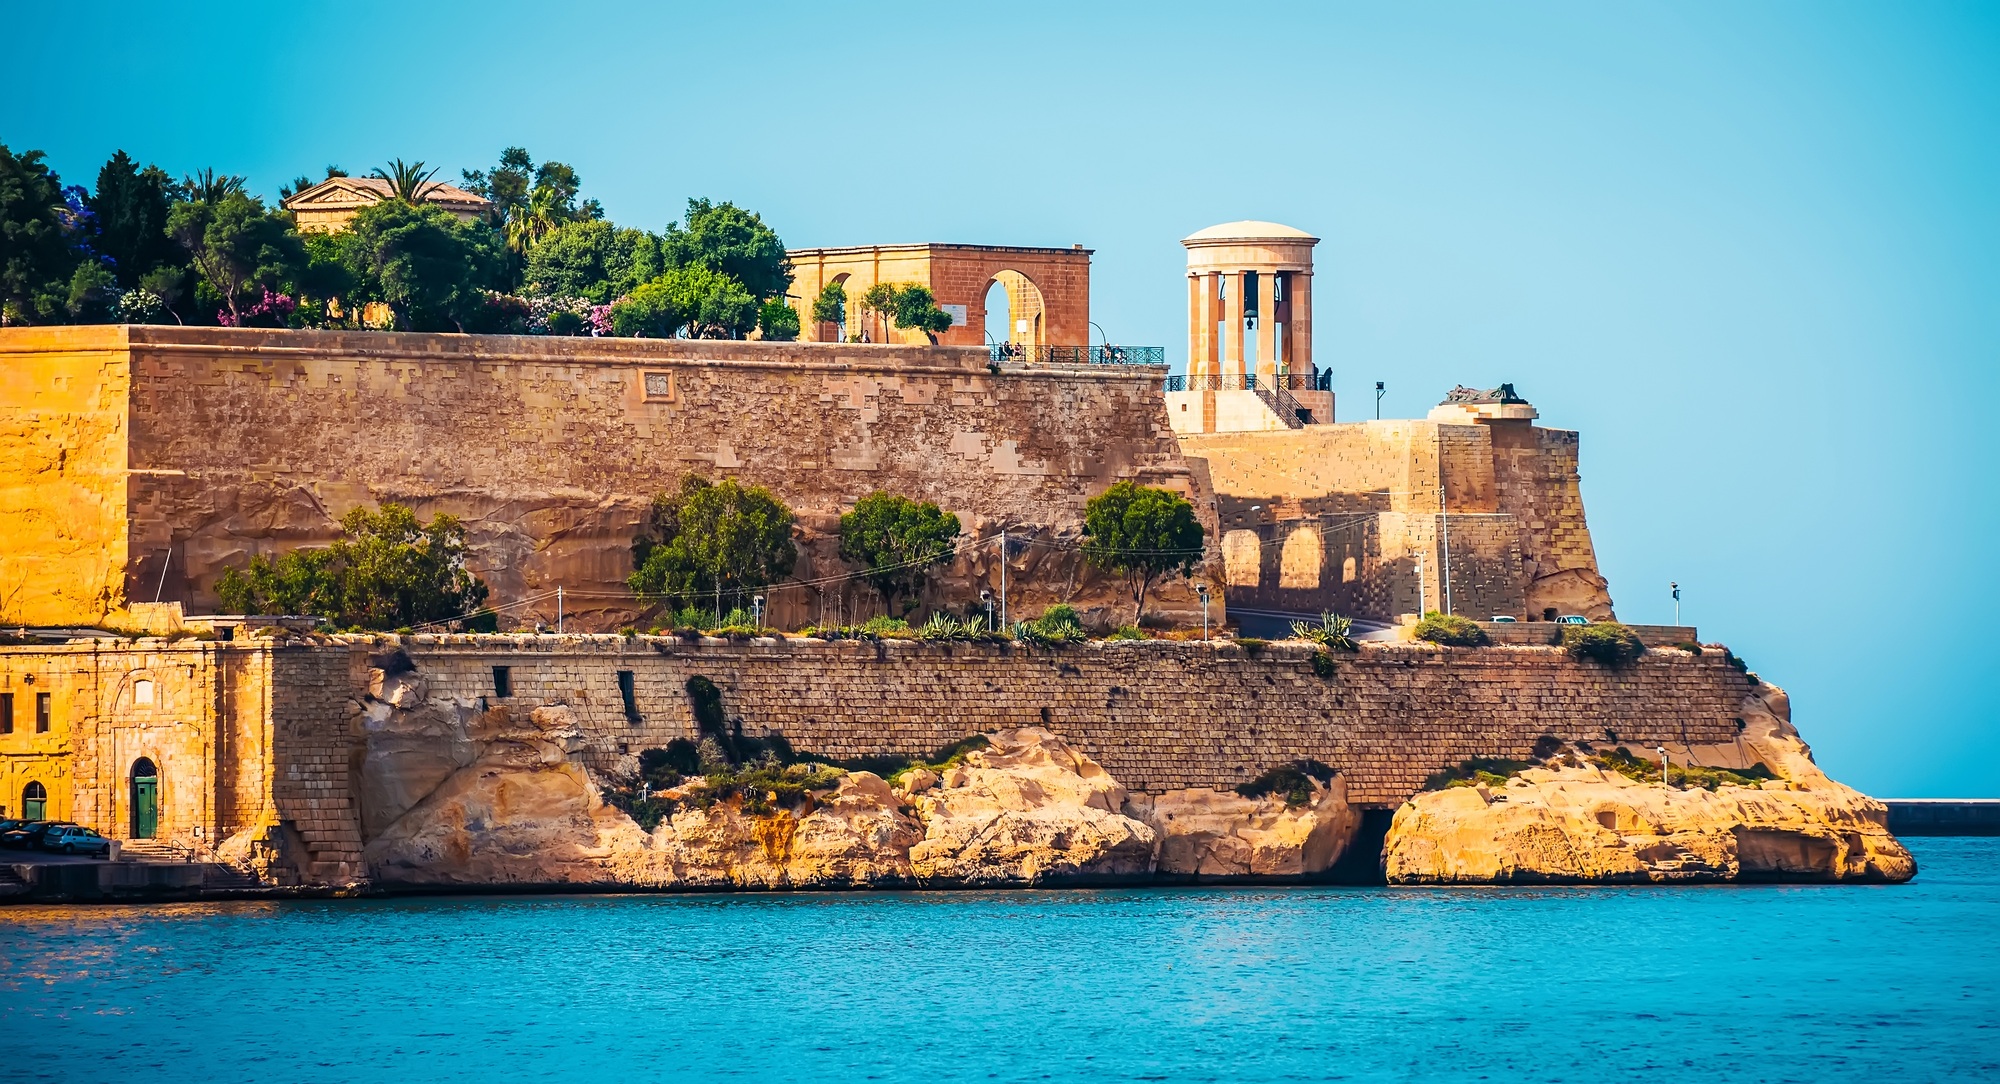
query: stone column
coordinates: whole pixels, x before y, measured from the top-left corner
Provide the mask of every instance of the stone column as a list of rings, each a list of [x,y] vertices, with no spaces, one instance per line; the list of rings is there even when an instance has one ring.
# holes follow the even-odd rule
[[[1226,354],[1221,371],[1227,375],[1243,376],[1245,371],[1244,336],[1243,320],[1245,275],[1240,271],[1229,273],[1224,280],[1230,284],[1229,295],[1218,307],[1218,315],[1224,324],[1224,345]]]
[[[1265,386],[1267,380],[1275,380],[1277,370],[1275,345],[1276,317],[1276,273],[1267,271],[1258,276],[1260,294],[1258,324],[1256,331],[1257,363],[1260,386]]]
[[[1287,324],[1289,344],[1288,363],[1293,371],[1311,373],[1314,364],[1311,341],[1311,302],[1312,270],[1294,270],[1289,274],[1291,318]]]

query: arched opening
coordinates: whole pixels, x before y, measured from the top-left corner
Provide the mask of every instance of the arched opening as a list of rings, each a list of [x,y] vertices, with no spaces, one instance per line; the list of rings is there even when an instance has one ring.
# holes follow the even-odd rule
[[[826,283],[827,287],[839,286],[844,296],[844,302],[831,308],[826,314],[835,316],[834,320],[818,321],[817,316],[821,313],[815,313],[816,320],[819,325],[818,335],[821,341],[845,342],[848,336],[849,314],[856,300],[851,294],[849,285],[850,273],[843,272],[834,276]]]
[[[1042,294],[1034,282],[1022,273],[1011,270],[1001,270],[992,277],[983,295],[985,336],[990,343],[1011,343],[1027,347],[1040,346],[1044,341],[1044,304]]]
[[[1226,583],[1231,586],[1253,588],[1260,586],[1262,545],[1259,535],[1253,530],[1238,528],[1225,533],[1222,543]]]
[[[31,781],[23,789],[22,797],[23,819],[31,821],[46,819],[46,811],[47,794],[44,785],[37,781]]]
[[[1319,531],[1312,526],[1300,526],[1289,533],[1280,552],[1280,588],[1313,590],[1321,587],[1324,553],[1324,547]]]
[[[135,705],[144,706],[153,706],[155,699],[155,684],[152,680],[145,678],[138,678],[133,685],[133,701]]]
[[[141,757],[133,763],[130,778],[130,837],[136,839],[151,839],[158,832],[159,782],[157,767],[149,758]]]

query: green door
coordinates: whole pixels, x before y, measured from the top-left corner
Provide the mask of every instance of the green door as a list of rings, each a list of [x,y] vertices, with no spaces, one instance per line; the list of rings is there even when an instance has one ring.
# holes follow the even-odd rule
[[[132,784],[132,838],[149,839],[154,837],[157,831],[158,811],[158,780],[156,776],[134,777]]]

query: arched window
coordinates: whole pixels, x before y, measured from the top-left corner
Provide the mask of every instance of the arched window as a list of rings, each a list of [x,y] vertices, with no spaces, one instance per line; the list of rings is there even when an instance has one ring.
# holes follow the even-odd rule
[[[45,786],[39,782],[29,782],[23,789],[23,817],[27,820],[46,820],[46,806],[47,796]]]
[[[141,678],[135,681],[133,687],[133,700],[136,705],[150,706],[154,704],[155,698],[155,684],[151,679]]]
[[[130,784],[130,836],[136,839],[150,839],[158,833],[159,783],[157,767],[149,758],[141,757],[132,764]]]

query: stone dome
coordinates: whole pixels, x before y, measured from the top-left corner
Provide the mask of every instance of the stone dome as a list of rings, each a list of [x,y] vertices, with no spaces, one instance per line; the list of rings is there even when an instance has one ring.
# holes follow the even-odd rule
[[[1242,220],[1214,225],[1198,231],[1184,238],[1184,243],[1189,242],[1228,240],[1257,240],[1272,239],[1318,241],[1316,237],[1296,228],[1268,221]]]

